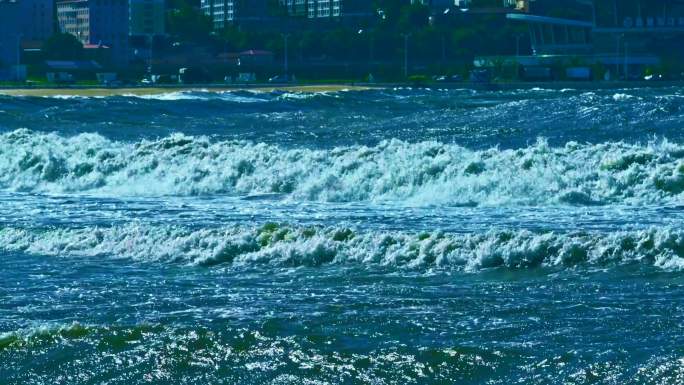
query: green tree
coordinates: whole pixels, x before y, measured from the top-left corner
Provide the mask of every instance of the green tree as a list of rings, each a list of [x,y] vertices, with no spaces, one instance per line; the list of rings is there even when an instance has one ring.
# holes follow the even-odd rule
[[[267,11],[269,15],[277,17],[288,17],[288,11],[287,6],[283,4],[280,0],[268,0],[267,5]],[[254,0],[247,0],[252,1]]]
[[[407,5],[401,8],[401,12],[399,18],[399,28],[403,31],[416,30],[425,29],[428,25],[430,12],[428,7],[419,3],[415,3],[410,5]]]
[[[224,43],[224,45],[228,51],[239,51],[248,48],[249,35],[246,33],[231,25],[223,29],[220,33],[220,37]]]
[[[83,58],[84,51],[82,43],[73,35],[64,33],[58,33],[50,37],[45,43],[43,47],[43,54],[46,59],[53,60],[79,60]]]
[[[183,4],[180,8],[170,10],[167,14],[167,30],[169,34],[181,40],[186,41],[199,42],[206,41],[212,31],[212,22],[210,18],[197,9],[187,4]]]

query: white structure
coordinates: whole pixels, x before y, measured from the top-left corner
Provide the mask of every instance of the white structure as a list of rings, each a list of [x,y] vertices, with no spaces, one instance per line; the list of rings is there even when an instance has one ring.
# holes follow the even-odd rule
[[[214,29],[222,29],[233,22],[235,19],[235,0],[201,0],[201,8],[205,14],[211,17]]]
[[[337,17],[341,16],[344,0],[281,0],[281,3],[287,7],[288,11],[291,15],[301,16],[305,16],[312,19],[317,18],[324,18]]]

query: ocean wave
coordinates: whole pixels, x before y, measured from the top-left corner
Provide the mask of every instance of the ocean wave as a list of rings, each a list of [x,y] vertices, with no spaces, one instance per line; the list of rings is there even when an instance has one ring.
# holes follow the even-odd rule
[[[136,223],[112,227],[31,229],[10,227],[0,228],[0,251],[58,257],[103,257],[129,259],[144,262],[178,263],[203,266],[224,265],[234,267],[270,266],[275,268],[331,265],[407,269],[441,269],[471,272],[492,268],[526,269],[540,267],[613,266],[637,264],[656,267],[669,271],[681,271],[684,267],[684,232],[669,228],[654,228],[646,230],[607,233],[591,232],[558,233],[550,232],[533,232],[524,230],[494,231],[483,233],[453,234],[439,231],[418,233],[391,231],[359,231],[342,227],[301,227],[273,224],[256,227],[237,226],[211,229],[197,229]]]
[[[8,332],[0,333],[0,353],[6,350],[27,349],[43,343],[53,343],[66,340],[70,340],[82,338],[89,334],[92,329],[76,322],[69,324],[46,324],[30,328]]]
[[[302,148],[288,149],[273,145],[240,141],[214,141],[209,137],[178,134],[156,140],[144,140],[134,143],[113,141],[97,134],[82,134],[70,137],[40,133],[23,129],[0,134],[0,188],[9,191],[48,193],[79,193],[130,196],[198,195],[223,194],[242,196],[265,194],[280,194],[288,199],[325,202],[400,201],[414,205],[450,204],[457,205],[588,205],[617,203],[629,205],[679,203],[684,187],[684,146],[664,140],[641,145],[621,143],[583,144],[571,142],[561,147],[551,147],[543,139],[526,148],[502,150],[496,148],[475,151],[457,145],[434,142],[411,143],[397,140],[386,140],[375,146],[352,146],[318,150]]]
[[[128,98],[155,101],[223,101],[235,103],[263,103],[293,100],[295,101],[312,99],[322,97],[337,97],[338,93],[350,91],[347,89],[342,89],[338,91],[298,91],[286,92],[254,89],[234,90],[189,89],[185,90],[145,93],[147,92],[130,92],[121,94],[114,92],[110,95],[97,95],[59,94],[40,96],[45,99],[80,100],[115,98]]]

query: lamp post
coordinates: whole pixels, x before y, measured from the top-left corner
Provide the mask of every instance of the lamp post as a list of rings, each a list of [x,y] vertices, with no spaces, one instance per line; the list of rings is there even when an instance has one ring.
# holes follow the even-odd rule
[[[620,33],[617,37],[616,55],[615,59],[616,67],[615,65],[616,71],[616,75],[615,73],[616,80],[619,79],[620,63],[620,46],[621,42],[625,35]]]
[[[284,68],[285,76],[288,76],[289,70],[289,62],[288,55],[289,57],[288,46],[288,40],[290,36],[289,34],[282,34],[282,35],[284,42]]]
[[[358,35],[364,35],[364,34],[368,36],[369,46],[368,60],[368,64],[369,68],[372,68],[372,66],[374,59],[374,39],[371,31],[367,31],[363,29],[358,30]]]
[[[149,52],[148,71],[150,76],[150,80],[152,80],[153,72],[153,55],[154,35],[152,34],[148,34],[149,42]]]
[[[624,72],[625,80],[629,81],[629,72],[628,53],[628,43],[626,40],[624,43]]]
[[[446,38],[447,38],[446,34],[447,32],[443,30],[442,37],[441,35],[442,50],[441,55],[442,53],[442,62],[443,66],[446,61]],[[449,14],[451,9],[450,8],[446,8],[443,12],[443,17],[446,18],[448,14]],[[446,22],[444,23],[448,25]]]
[[[404,39],[404,77],[408,79],[408,63],[409,59],[408,46],[409,39],[411,35],[410,33],[405,33],[401,35]]]
[[[21,65],[21,42],[22,36],[21,34],[17,34],[16,37],[16,64],[17,66]]]

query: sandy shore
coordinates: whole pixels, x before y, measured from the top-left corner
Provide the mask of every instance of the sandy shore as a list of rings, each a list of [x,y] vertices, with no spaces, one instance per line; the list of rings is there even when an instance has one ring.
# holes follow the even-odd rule
[[[372,87],[342,85],[309,85],[307,86],[266,86],[244,87],[158,87],[143,88],[141,87],[129,88],[25,88],[27,89],[16,88],[0,89],[0,95],[15,96],[82,96],[86,97],[109,96],[136,95],[155,95],[173,92],[191,91],[218,92],[245,90],[257,92],[275,92],[273,91],[310,93],[319,92],[333,92],[345,90],[366,90]]]

